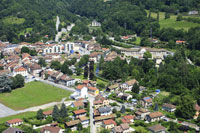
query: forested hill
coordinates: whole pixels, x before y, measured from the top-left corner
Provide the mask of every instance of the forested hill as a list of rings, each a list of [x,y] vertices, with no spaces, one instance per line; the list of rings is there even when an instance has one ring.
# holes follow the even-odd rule
[[[150,27],[154,31],[159,28],[158,22],[154,19],[148,19],[145,10],[146,9],[157,11],[162,11],[174,13],[177,11],[182,12],[186,12],[192,10],[200,9],[200,0],[134,0],[0,0],[0,40],[5,41],[9,41],[15,43],[24,41],[31,42],[35,42],[41,40],[46,34],[50,37],[47,39],[53,39],[55,36],[55,19],[58,14],[63,22],[61,26],[66,26],[66,24],[73,22],[77,22],[78,19],[83,19],[87,21],[80,20],[82,29],[84,29],[84,25],[88,25],[89,21],[96,19],[102,23],[102,29],[104,33],[118,35],[132,34],[136,33],[139,35],[148,35]],[[26,39],[25,40],[24,36],[28,32]],[[82,17],[78,17],[79,14]],[[80,30],[77,32],[80,33]]]
[[[17,40],[23,41],[23,36],[20,37],[20,35],[24,35],[25,32],[30,32],[31,37],[29,41],[37,41],[39,37],[47,34],[51,37],[53,37],[55,33],[55,16],[59,15],[59,16],[67,18],[70,21],[74,21],[76,16],[71,14],[67,9],[70,5],[65,1],[67,0],[1,0],[0,3],[0,40],[7,40],[13,42],[19,41]]]

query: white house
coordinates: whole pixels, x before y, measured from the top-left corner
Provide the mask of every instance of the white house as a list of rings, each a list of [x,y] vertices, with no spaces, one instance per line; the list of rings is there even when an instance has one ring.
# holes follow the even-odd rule
[[[100,27],[101,25],[101,23],[100,23],[95,20],[93,20],[91,26],[96,27]]]
[[[71,98],[76,99],[83,98],[87,98],[88,96],[88,87],[84,85],[78,85],[76,88],[76,92],[74,92],[71,96]]]
[[[43,52],[41,52],[45,55],[46,54],[58,53],[62,53],[63,52],[62,49],[62,45],[53,44],[49,44],[43,48]]]
[[[108,115],[112,114],[112,111],[110,107],[101,107],[97,109],[99,112],[101,116]]]
[[[164,110],[170,112],[174,112],[176,110],[176,106],[171,104],[165,103],[164,105],[163,103],[162,110]]]
[[[138,81],[134,79],[132,80],[130,80],[120,85],[120,88],[124,90],[126,92],[127,91],[131,91],[134,84],[137,83],[138,83]]]
[[[164,117],[164,115],[160,112],[153,112],[151,113],[145,116],[147,117],[145,119],[149,122],[153,122],[162,120]]]
[[[79,119],[83,127],[83,128],[87,128],[89,125],[89,118],[84,116],[83,117],[79,117]]]
[[[58,83],[66,86],[74,86],[75,84],[75,79],[73,79],[64,74],[65,75],[62,75],[59,79]]]
[[[28,74],[28,72],[26,68],[22,67],[17,67],[19,68],[14,69],[13,75],[16,76],[14,75],[21,74],[23,76],[27,76]]]
[[[30,66],[30,73],[31,73],[35,76],[39,76],[39,75],[42,70],[43,69],[39,66],[41,65],[35,64],[34,64]]]
[[[23,120],[17,118],[17,119],[8,120],[6,123],[6,125],[10,127],[22,125],[23,124]]]

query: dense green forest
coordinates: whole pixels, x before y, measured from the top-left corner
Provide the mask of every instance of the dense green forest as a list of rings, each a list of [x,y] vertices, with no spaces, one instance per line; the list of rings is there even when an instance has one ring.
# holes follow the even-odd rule
[[[90,34],[87,26],[91,20],[95,19],[102,23],[102,30],[97,31],[92,34],[98,35],[102,35],[103,32],[112,36],[138,33],[136,34],[143,36],[148,36],[150,28],[154,31],[159,35],[159,25],[156,19],[148,18],[145,9],[156,11],[162,11],[171,13],[184,12],[199,9],[200,5],[200,0],[161,0],[163,1],[155,0],[114,0],[105,2],[101,0],[50,0],[46,1],[42,0],[0,0],[0,40],[16,43],[24,41],[33,42],[43,40],[45,35],[49,35],[49,39],[54,39],[56,33],[55,28],[55,19],[58,14],[65,26],[70,23],[76,23],[76,27],[73,29],[73,33]]]

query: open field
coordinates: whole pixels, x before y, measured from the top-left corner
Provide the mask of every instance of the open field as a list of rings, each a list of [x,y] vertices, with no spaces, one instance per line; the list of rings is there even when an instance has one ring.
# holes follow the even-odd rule
[[[2,23],[9,24],[22,24],[26,21],[25,20],[24,18],[19,18],[10,16],[8,17],[7,17],[2,20],[4,22]]]
[[[187,30],[192,27],[200,26],[200,24],[191,22],[183,21],[176,21],[176,17],[178,16],[174,15],[170,15],[170,18],[169,19],[165,19],[165,12],[160,12],[159,15],[159,23],[162,29],[163,28],[171,28],[169,27],[177,29],[182,29]],[[152,17],[156,19],[157,17],[157,13],[152,12],[151,14],[151,18]],[[147,11],[146,9],[148,15],[149,12],[148,9]],[[183,17],[187,17],[189,16],[185,16]],[[190,17],[192,17],[191,15]]]
[[[71,93],[71,92],[55,87],[41,82],[35,81],[36,82],[31,82],[26,84],[25,87],[14,90],[10,93],[4,93],[0,94],[0,102],[5,105],[15,110],[19,110],[24,109],[35,106],[37,106],[48,103],[57,101],[61,101],[62,98],[66,97],[68,98]]]

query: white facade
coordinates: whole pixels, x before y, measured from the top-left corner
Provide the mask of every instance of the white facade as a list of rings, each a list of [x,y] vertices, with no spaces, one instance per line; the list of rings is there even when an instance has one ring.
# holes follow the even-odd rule
[[[44,48],[42,53],[45,54],[59,53],[60,53],[64,52],[62,50],[62,45],[51,45],[53,46],[48,46]]]
[[[10,127],[18,126],[23,124],[23,122],[18,122],[14,123],[10,124],[12,123],[6,123],[6,125],[8,125]]]

